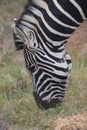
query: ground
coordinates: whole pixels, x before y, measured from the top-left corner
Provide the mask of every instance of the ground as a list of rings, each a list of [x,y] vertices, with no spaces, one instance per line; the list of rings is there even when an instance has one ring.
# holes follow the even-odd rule
[[[75,115],[71,117],[65,118],[61,117],[63,118],[58,118],[55,122],[55,130],[87,130],[87,113],[83,113],[81,114]]]

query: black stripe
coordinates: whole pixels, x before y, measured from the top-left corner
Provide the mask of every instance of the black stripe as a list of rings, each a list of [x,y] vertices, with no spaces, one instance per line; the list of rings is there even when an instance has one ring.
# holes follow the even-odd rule
[[[61,0],[63,1],[59,0],[58,1],[58,2],[62,7],[65,11],[67,11],[74,19],[75,17],[75,21],[76,20],[81,23],[82,23],[83,20],[79,12],[75,6],[68,0]],[[76,0],[76,2],[77,2],[77,1]]]
[[[66,17],[68,16],[66,16],[56,7],[52,1],[53,0],[50,0],[50,4],[48,4],[49,8],[49,9],[52,13],[54,16],[55,16],[61,21],[66,24],[71,26],[78,27],[78,24],[77,24],[68,18]],[[63,6],[65,6],[67,2],[67,0],[58,0],[58,1],[60,4],[60,6],[62,2],[62,6],[64,8]],[[69,8],[68,6],[67,8]]]

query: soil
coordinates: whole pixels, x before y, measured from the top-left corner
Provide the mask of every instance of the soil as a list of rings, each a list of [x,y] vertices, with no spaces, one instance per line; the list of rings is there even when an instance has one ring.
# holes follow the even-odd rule
[[[87,130],[87,113],[81,113],[83,114],[79,114],[71,117],[65,118],[63,118],[59,117],[55,122],[55,130]]]

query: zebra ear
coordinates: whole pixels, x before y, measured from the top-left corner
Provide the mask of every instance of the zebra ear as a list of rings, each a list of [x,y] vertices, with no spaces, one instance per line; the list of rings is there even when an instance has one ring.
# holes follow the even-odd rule
[[[16,27],[14,27],[14,32],[17,37],[18,38],[25,44],[27,44],[28,40],[26,34],[20,29]]]
[[[12,27],[13,28],[16,26],[17,19],[15,17],[13,20],[14,24],[13,22]],[[15,29],[13,29],[13,30],[14,30]]]
[[[13,35],[13,37],[15,45],[16,50],[19,50],[23,49],[24,45],[24,43],[19,37],[17,34],[16,28],[14,24],[12,27]]]
[[[15,23],[16,25],[17,19],[18,18],[14,18],[13,20]]]
[[[13,25],[12,29],[13,27],[13,36],[16,49],[17,50],[22,50],[24,48],[24,44],[26,44],[27,46],[28,41],[26,35],[27,34],[23,34],[25,33],[20,29],[14,25]]]

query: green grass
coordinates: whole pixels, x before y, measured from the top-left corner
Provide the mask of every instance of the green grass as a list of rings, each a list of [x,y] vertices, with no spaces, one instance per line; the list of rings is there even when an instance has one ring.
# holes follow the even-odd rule
[[[68,87],[66,91],[65,102],[66,103],[62,106],[57,106],[56,108],[47,110],[48,111],[41,110],[38,108],[34,100],[32,93],[32,86],[31,82],[30,77],[26,69],[24,64],[24,60],[19,58],[24,56],[19,52],[15,52],[11,46],[4,54],[2,49],[0,55],[1,55],[0,66],[0,117],[3,117],[9,124],[11,126],[11,130],[54,130],[54,127],[53,123],[56,118],[60,116],[64,116],[64,117],[82,112],[87,112],[87,58],[85,57],[79,56],[77,50],[71,48],[69,51],[72,57],[73,63],[73,68]],[[19,15],[22,9],[25,2],[26,1],[20,0],[15,0],[17,1],[9,0],[2,1],[4,0],[1,1],[0,10],[0,17],[2,18],[0,22],[0,27],[2,27],[2,31],[3,31],[2,35],[0,37],[4,40],[5,44],[9,41],[9,44],[13,44],[11,33],[11,26],[12,20],[14,17]],[[20,8],[19,10],[17,9]],[[5,21],[3,20],[6,19]]]
[[[56,108],[47,110],[47,111],[40,110],[37,106],[34,100],[32,93],[32,86],[30,78],[28,73],[25,68],[24,63],[21,68],[19,65],[20,64],[14,63],[15,55],[16,57],[17,53],[12,55],[12,53],[7,53],[7,56],[2,57],[2,63],[5,62],[5,65],[2,65],[0,71],[0,111],[2,114],[4,119],[9,123],[12,128],[12,130],[40,130],[54,130],[53,121],[57,118],[55,117],[63,116],[67,116],[75,114],[82,112],[87,112],[87,95],[86,97],[87,91],[87,63],[86,59],[80,56],[79,58],[78,54],[73,53],[76,55],[75,56],[73,59],[72,51],[71,49],[71,53],[73,60],[73,68],[72,73],[70,77],[69,86],[66,91],[65,102],[64,106],[57,106]],[[13,62],[11,65],[10,63],[13,61]]]

